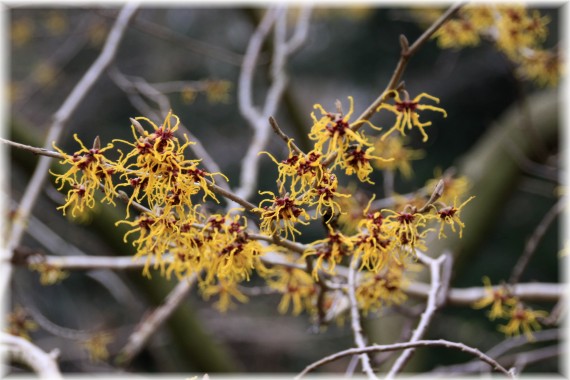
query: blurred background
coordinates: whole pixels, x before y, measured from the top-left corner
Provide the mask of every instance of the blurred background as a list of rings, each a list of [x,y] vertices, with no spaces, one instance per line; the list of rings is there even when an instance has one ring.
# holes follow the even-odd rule
[[[260,8],[189,6],[172,8],[142,7],[128,29],[110,72],[143,79],[152,84],[183,80],[189,84],[167,94],[173,110],[212,155],[232,185],[239,180],[240,160],[253,135],[239,111],[236,96],[241,61],[249,40],[264,11]],[[223,315],[194,292],[171,320],[156,332],[144,351],[124,370],[131,372],[296,372],[325,355],[353,346],[350,326],[332,326],[317,334],[306,314],[296,317],[277,313],[278,295],[258,296]],[[312,107],[317,102],[330,111],[338,98],[348,107],[347,96],[353,96],[358,115],[384,90],[400,56],[399,34],[404,34],[411,43],[430,25],[426,21],[439,9],[366,6],[314,9],[307,42],[287,64],[289,84],[275,117],[284,131],[306,149]],[[439,98],[449,117],[436,117],[427,143],[421,144],[421,134],[411,131],[411,147],[424,150],[426,157],[413,163],[413,179],[396,177],[395,190],[404,194],[424,185],[438,171],[454,166],[464,168],[477,159],[473,149],[508,112],[521,115],[537,93],[557,102],[557,88],[542,88],[517,76],[514,64],[490,43],[463,49],[440,49],[432,39],[411,59],[403,78],[412,97],[424,91]],[[13,282],[12,305],[25,307],[41,327],[30,335],[43,350],[61,349],[60,364],[63,372],[115,372],[119,368],[112,361],[143,314],[160,303],[176,283],[153,276],[152,280],[143,279],[139,271],[75,271],[57,285],[41,286],[38,273],[17,266]],[[11,140],[41,147],[55,112],[98,55],[119,10],[113,7],[8,7],[9,22],[9,89],[10,111],[6,131]],[[527,240],[545,214],[557,202],[561,149],[557,126],[534,142],[527,159],[541,168],[538,173],[521,166],[509,173],[490,170],[474,188],[489,188],[485,181],[503,181],[490,205],[472,203],[482,224],[470,237],[468,224],[453,275],[453,287],[482,286],[481,278],[487,274],[494,284],[507,279]],[[65,202],[51,181],[42,192],[22,247],[52,255],[80,255],[125,256],[133,253],[133,247],[122,242],[123,230],[111,227],[124,213],[123,205],[98,207],[87,217],[76,220],[62,216],[55,208]],[[58,146],[69,153],[79,149],[72,136],[75,132],[87,145],[99,135],[103,145],[115,138],[131,138],[129,117],[142,116],[110,73],[103,75],[73,115]],[[485,351],[505,338],[482,310],[449,306],[437,313],[426,338],[459,340]],[[562,245],[557,221],[548,230],[521,281],[559,282]],[[10,193],[15,208],[34,168],[36,157],[26,152],[10,150]],[[466,360],[465,356],[454,351],[429,349],[418,355],[410,369],[420,372]],[[111,331],[108,360],[92,361],[81,341],[95,331]],[[272,45],[268,42],[263,48],[254,88],[255,98],[260,104],[266,93]],[[275,190],[276,171],[270,159],[261,159],[259,190]],[[560,11],[555,7],[539,9],[551,19],[546,47],[559,42]],[[558,372],[557,356],[528,366],[527,372]],[[272,137],[267,149],[279,159],[286,156],[286,148],[280,138]],[[365,193],[381,192],[382,174],[376,172],[372,178],[376,185],[362,185]],[[303,243],[322,237],[324,230],[318,226],[303,234]],[[338,361],[322,368],[343,373],[349,361]],[[385,312],[369,317],[378,320],[366,328],[380,330]],[[391,119],[375,116],[372,120],[376,125],[387,126]],[[262,283],[252,278],[252,286]]]

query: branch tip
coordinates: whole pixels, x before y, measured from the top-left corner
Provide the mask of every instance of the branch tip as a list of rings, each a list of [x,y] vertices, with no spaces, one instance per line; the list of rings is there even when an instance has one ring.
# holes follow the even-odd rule
[[[144,136],[145,132],[144,128],[142,126],[137,120],[133,118],[129,118],[132,124],[135,128],[140,135],[141,133],[141,136]]]

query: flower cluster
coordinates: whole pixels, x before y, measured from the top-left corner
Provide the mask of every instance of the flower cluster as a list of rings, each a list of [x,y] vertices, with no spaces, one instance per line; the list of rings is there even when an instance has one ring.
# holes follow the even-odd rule
[[[30,333],[38,329],[38,324],[32,319],[30,317],[27,311],[22,307],[18,305],[14,309],[6,318],[6,329],[8,333],[17,336],[19,336],[29,341],[31,340]]]
[[[279,313],[286,313],[291,306],[293,315],[298,315],[304,310],[312,314],[315,310],[315,296],[317,293],[317,288],[312,277],[305,270],[286,266],[278,266],[271,271],[267,279],[268,286],[282,294],[281,300],[278,306]]]
[[[224,312],[232,307],[234,301],[246,302],[248,298],[240,285],[256,272],[275,290],[283,294],[278,310],[283,313],[291,308],[294,315],[304,310],[314,315],[316,310],[332,302],[329,294],[318,295],[318,282],[325,276],[336,276],[336,267],[354,254],[361,263],[359,270],[365,271],[359,292],[383,293],[382,302],[398,302],[404,298],[399,291],[406,260],[414,256],[415,248],[423,248],[433,220],[442,223],[440,238],[446,223],[461,236],[464,227],[459,212],[470,199],[459,206],[440,202],[417,212],[419,206],[408,203],[389,209],[371,210],[371,201],[361,215],[353,213],[352,229],[341,230],[338,225],[339,216],[347,215],[352,193],[340,190],[338,170],[363,182],[372,183],[373,166],[394,164],[389,170],[399,167],[405,174],[410,173],[409,160],[418,156],[412,151],[406,151],[398,137],[385,138],[397,129],[403,136],[405,128],[417,127],[426,138],[424,128],[432,122],[420,122],[418,112],[431,109],[446,114],[442,108],[418,104],[421,98],[438,99],[423,93],[412,101],[400,99],[395,91],[396,105],[383,104],[376,110],[387,109],[398,114],[398,121],[384,136],[375,138],[393,149],[386,149],[358,128],[363,124],[379,129],[365,120],[349,121],[355,107],[351,97],[349,112],[344,115],[339,104],[337,113],[326,112],[320,104],[315,106],[322,116],[312,115],[313,125],[309,136],[314,142],[313,149],[304,154],[290,139],[288,157],[281,161],[265,152],[276,165],[278,172],[278,193],[262,191],[263,200],[250,212],[258,218],[262,240],[278,242],[282,239],[295,240],[300,233],[299,227],[321,217],[327,231],[326,236],[307,245],[303,255],[291,256],[292,267],[267,266],[261,261],[265,253],[277,250],[274,245],[262,244],[258,236],[251,233],[242,209],[215,214],[205,202],[219,203],[215,190],[215,179],[222,173],[209,173],[200,167],[200,160],[187,158],[186,150],[194,143],[186,137],[178,139],[179,119],[170,112],[159,126],[143,116],[132,119],[132,141],[116,140],[101,149],[98,140],[92,149],[87,149],[76,136],[82,148],[70,157],[60,151],[70,168],[66,173],[56,176],[56,182],[71,186],[63,211],[72,206],[72,214],[94,206],[94,191],[100,187],[107,203],[120,196],[127,203],[126,218],[116,223],[130,227],[123,238],[137,249],[134,257],[146,259],[143,274],[150,277],[152,268],[169,278],[173,275],[180,279],[195,275],[204,298],[217,297],[216,307]],[[128,148],[124,151],[117,148],[118,158],[114,161],[107,158],[106,152],[119,144]],[[398,158],[374,156],[373,151],[377,148]],[[306,270],[295,268],[299,261],[308,266]],[[363,307],[367,310],[378,308],[369,302]]]
[[[407,287],[408,280],[405,276],[405,269],[408,269],[408,265],[406,265],[401,261],[391,258],[392,262],[381,271],[379,273],[365,272],[363,278],[356,289],[356,295],[359,308],[365,313],[378,310],[385,306],[398,305],[404,302],[408,298],[403,290]]]
[[[59,207],[65,215],[67,208],[71,207],[71,212],[74,217],[85,210],[85,206],[92,209],[95,205],[94,193],[99,188],[102,181],[105,197],[100,201],[114,204],[116,193],[112,180],[112,175],[123,170],[119,164],[109,160],[104,156],[104,152],[114,147],[112,143],[103,148],[100,147],[99,137],[96,139],[92,148],[88,149],[78,137],[74,133],[74,138],[82,148],[71,155],[66,154],[59,147],[53,146],[63,157],[60,163],[70,165],[70,167],[64,174],[58,174],[52,173],[55,177],[56,184],[59,184],[58,190],[62,190],[65,187],[69,188],[65,204]]]
[[[560,53],[556,50],[547,50],[541,47],[548,34],[548,28],[549,18],[541,15],[539,11],[529,10],[521,5],[510,4],[506,5],[471,5],[461,8],[456,18],[450,20],[434,33],[433,37],[437,38],[439,46],[443,48],[458,48],[478,45],[482,37],[492,40],[498,49],[507,55],[511,60],[517,64],[519,73],[523,76],[533,80],[541,85],[554,85],[558,82],[561,72]]]
[[[541,326],[538,320],[544,318],[549,314],[546,311],[536,310],[524,305],[516,296],[512,295],[508,287],[504,286],[498,287],[493,287],[488,277],[484,277],[483,282],[485,286],[485,296],[472,305],[475,308],[483,308],[491,305],[491,309],[488,314],[490,320],[494,320],[498,318],[507,319],[508,321],[506,325],[500,325],[498,329],[508,336],[519,335],[522,331],[529,341],[534,341],[533,331],[540,330]]]
[[[377,111],[384,109],[388,110],[396,115],[396,121],[390,130],[383,135],[382,140],[386,138],[394,131],[399,131],[403,137],[404,136],[406,127],[411,130],[413,127],[417,127],[423,136],[423,142],[428,141],[428,136],[424,128],[433,125],[431,121],[420,123],[419,116],[419,111],[429,110],[442,113],[444,117],[448,117],[446,111],[442,108],[419,103],[420,99],[427,98],[439,104],[439,99],[426,93],[421,93],[411,100],[409,99],[409,95],[406,91],[402,91],[404,94],[404,99],[402,100],[398,91],[392,90],[387,95],[392,94],[395,99],[395,103],[393,104],[382,103],[377,109]]]

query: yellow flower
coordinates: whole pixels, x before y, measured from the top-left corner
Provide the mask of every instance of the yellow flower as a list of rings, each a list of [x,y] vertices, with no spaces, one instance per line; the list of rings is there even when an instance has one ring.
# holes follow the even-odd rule
[[[544,318],[549,314],[545,311],[536,311],[524,306],[520,303],[517,303],[509,312],[507,316],[510,320],[506,325],[499,326],[499,330],[508,336],[519,335],[522,331],[529,341],[534,341],[535,339],[532,333],[533,330],[540,330],[541,328],[537,318]]]
[[[60,282],[69,276],[69,273],[57,267],[44,263],[35,263],[29,265],[29,269],[33,271],[37,271],[40,275],[40,283],[43,285],[53,285]]]
[[[437,213],[439,216],[441,224],[438,236],[438,238],[445,237],[444,230],[445,225],[449,225],[454,233],[456,232],[455,225],[457,224],[459,231],[459,237],[462,238],[462,231],[465,226],[463,222],[460,219],[461,209],[469,202],[476,197],[472,196],[469,198],[458,207],[457,208],[456,202],[456,198],[453,206],[448,206],[438,209]]]
[[[33,36],[34,32],[34,23],[31,19],[27,17],[23,17],[13,21],[10,28],[11,40],[15,47],[23,46],[29,42]]]
[[[201,283],[200,285],[203,297],[206,301],[213,296],[217,296],[219,297],[218,301],[213,304],[215,308],[224,313],[230,309],[235,307],[235,305],[232,301],[232,298],[242,303],[246,303],[249,299],[246,295],[240,292],[235,282],[220,279],[220,280],[217,284]]]
[[[388,234],[397,238],[400,246],[408,246],[413,249],[415,247],[421,244],[421,241],[429,230],[422,230],[426,225],[427,217],[417,212],[413,208],[409,211],[404,210],[400,212],[387,209],[383,209],[382,212],[387,212],[391,214],[386,218],[384,223],[387,225],[386,230]]]
[[[45,21],[45,26],[48,31],[54,36],[58,36],[65,32],[68,28],[68,24],[67,20],[64,15],[60,12],[55,11],[51,11],[48,15],[47,19]]]
[[[548,17],[541,17],[539,11],[534,11],[530,17],[523,6],[510,5],[498,7],[501,16],[496,24],[498,35],[496,41],[498,47],[513,59],[516,59],[522,49],[536,47],[546,38],[547,32],[546,26],[549,21]]]
[[[7,328],[6,329],[8,333],[14,335],[19,336],[29,341],[31,340],[29,333],[38,329],[38,326],[36,322],[29,318],[28,312],[24,308],[20,306],[16,306],[14,310],[8,315],[6,320],[7,324]]]
[[[495,22],[495,11],[494,7],[477,4],[473,5],[468,5],[461,8],[459,12],[461,16],[469,20],[473,25],[473,26],[479,30],[485,30],[493,26]]]
[[[323,154],[315,149],[306,154],[299,154],[293,151],[289,143],[289,153],[288,158],[280,162],[276,160],[274,156],[267,152],[260,152],[269,156],[271,160],[277,163],[279,175],[277,181],[279,185],[279,191],[283,191],[288,179],[290,182],[289,188],[293,191],[302,192],[311,187],[322,175],[324,170],[320,160]]]
[[[260,192],[261,195],[266,194],[270,194],[272,199],[265,199],[260,202],[259,207],[251,211],[261,213],[261,219],[260,228],[263,233],[271,235],[285,231],[285,238],[291,236],[294,240],[295,234],[301,234],[295,227],[296,223],[306,224],[310,217],[304,208],[301,207],[301,202],[296,199],[297,194],[287,195],[279,198],[270,191]],[[272,205],[262,207],[261,204],[268,202]],[[301,220],[301,217],[305,219],[305,222]]]
[[[346,198],[350,197],[350,194],[344,194],[338,193],[338,180],[336,176],[328,171],[325,171],[319,181],[312,186],[303,198],[304,203],[305,202],[310,206],[317,205],[316,214],[315,218],[319,215],[323,216],[329,213],[331,217],[342,213],[341,205],[334,198]]]
[[[114,338],[113,338],[112,334],[105,332],[101,332],[95,334],[83,342],[83,347],[88,351],[90,362],[99,362],[107,360],[109,357],[108,345],[113,342]]]
[[[491,320],[506,316],[508,311],[508,306],[513,306],[516,302],[516,298],[510,295],[507,289],[503,287],[495,289],[492,286],[489,278],[485,276],[483,279],[485,290],[485,296],[473,304],[472,307],[478,309],[492,305],[488,315]]]
[[[228,215],[220,219],[215,218],[221,222],[219,225],[221,229],[209,243],[211,249],[214,253],[207,269],[206,282],[210,281],[214,276],[220,279],[224,279],[233,282],[239,282],[245,280],[249,280],[252,270],[261,267],[262,264],[259,258],[264,252],[263,246],[257,241],[250,238],[247,232],[247,222],[244,216],[236,215],[232,218]],[[231,220],[231,223],[225,223],[226,220]]]
[[[395,265],[390,265],[388,270],[386,270],[381,274],[375,274],[368,272],[363,273],[363,279],[358,285],[356,289],[356,296],[359,308],[366,314],[371,311],[375,311],[379,309],[384,305],[388,306],[401,304],[407,299],[407,295],[403,292],[408,282],[404,278],[401,266]]]
[[[562,74],[562,64],[560,55],[556,52],[545,50],[533,49],[535,50],[528,50],[517,59],[519,64],[518,73],[527,79],[534,80],[538,85],[545,86],[553,86],[557,85]]]
[[[292,311],[293,315],[298,315],[304,310],[312,310],[313,306],[313,299],[316,294],[316,287],[313,278],[304,270],[282,266],[277,266],[272,273],[272,277],[267,279],[267,283],[271,288],[275,289],[283,294],[278,307],[278,311],[282,314],[286,313],[292,303]]]
[[[143,117],[135,118],[132,127],[133,135],[135,139],[135,143],[122,140],[114,140],[127,144],[132,147],[131,151],[125,155],[121,155],[118,163],[127,170],[122,176],[124,183],[118,186],[131,186],[133,191],[127,206],[127,218],[132,201],[142,202],[145,198],[151,209],[164,206],[166,214],[175,208],[179,213],[184,213],[184,208],[194,206],[190,196],[203,192],[203,202],[209,197],[218,203],[217,198],[211,190],[208,181],[215,184],[214,175],[221,175],[225,178],[221,173],[209,173],[199,168],[199,160],[189,160],[184,157],[184,151],[190,145],[195,143],[187,140],[182,145],[173,134],[178,130],[180,122],[177,116],[169,112],[161,126],[156,125],[148,119]],[[148,122],[155,131],[150,133],[142,128],[138,120]],[[136,162],[131,162],[132,158]]]
[[[208,101],[211,103],[227,103],[229,100],[229,91],[232,87],[232,83],[228,81],[224,80],[212,80],[206,82],[206,87],[205,89]]]
[[[453,19],[448,21],[443,25],[433,34],[432,38],[437,38],[438,45],[442,48],[459,48],[467,46],[474,46],[478,45],[480,41],[479,30],[470,20],[462,18],[460,19]]]
[[[411,130],[414,126],[419,129],[423,137],[423,142],[428,141],[428,136],[425,131],[424,128],[431,125],[433,122],[427,122],[423,123],[419,121],[419,115],[418,111],[430,110],[442,113],[444,117],[448,117],[445,110],[441,108],[429,105],[421,104],[418,102],[424,97],[439,103],[439,99],[426,93],[421,93],[412,100],[409,100],[408,93],[404,91],[404,100],[401,99],[398,91],[392,90],[388,93],[393,94],[395,98],[395,103],[394,105],[383,103],[375,110],[378,112],[382,109],[386,109],[394,113],[397,117],[395,124],[382,136],[382,140],[386,139],[391,133],[397,130],[404,136],[406,127]]]
[[[197,92],[194,88],[190,86],[187,86],[182,89],[181,93],[181,98],[183,103],[188,104],[192,104],[196,98],[197,96]]]
[[[346,256],[348,256],[352,253],[353,243],[350,238],[337,231],[333,230],[331,226],[327,225],[329,231],[327,237],[321,240],[317,240],[310,244],[306,251],[304,252],[303,257],[316,256],[316,260],[313,264],[313,277],[318,280],[318,271],[323,270],[331,274],[335,274],[335,266]]]
[[[350,146],[343,154],[340,166],[345,169],[345,173],[348,175],[356,174],[361,182],[367,182],[371,184],[375,184],[369,179],[369,175],[372,173],[373,169],[370,163],[371,160],[388,162],[393,161],[393,158],[386,159],[381,157],[371,155],[371,152],[376,148],[372,147],[367,148],[365,152],[361,146]]]
[[[320,104],[316,104],[314,108],[319,110],[322,115],[319,119],[312,112],[313,125],[309,137],[311,140],[315,140],[315,150],[324,152],[327,155],[332,152],[336,152],[341,153],[345,151],[354,143],[361,145],[370,146],[363,134],[353,130],[353,127],[363,123],[368,123],[372,128],[379,129],[366,120],[358,120],[352,123],[348,123],[353,111],[353,98],[349,96],[350,106],[349,112],[345,115],[341,113],[328,113]],[[332,167],[339,163],[342,158],[342,154],[339,155]],[[327,149],[323,150],[325,144],[329,143]]]
[[[99,189],[101,181],[103,182],[105,196],[102,201],[115,205],[113,198],[116,194],[113,183],[112,175],[117,172],[122,171],[121,166],[105,158],[103,153],[114,146],[110,144],[103,148],[97,147],[97,141],[91,149],[87,149],[75,133],[73,138],[80,144],[81,149],[70,156],[54,145],[54,147],[63,157],[61,164],[71,165],[67,172],[60,174],[51,173],[55,178],[55,183],[60,185],[58,191],[67,185],[71,187],[67,195],[66,204],[57,208],[63,210],[64,215],[68,207],[72,206],[72,215],[76,217],[76,211],[83,212],[85,205],[89,208],[93,208],[95,204],[94,195],[95,191]]]
[[[424,151],[411,149],[404,146],[404,139],[399,136],[391,136],[390,138],[384,139],[377,139],[374,145],[376,150],[383,153],[386,157],[391,157],[392,160],[373,160],[373,166],[381,170],[399,171],[406,178],[410,178],[412,175],[412,169],[410,161],[419,159],[424,157]]]
[[[117,222],[116,225],[125,224],[135,227],[125,234],[123,239],[126,244],[127,237],[132,234],[138,234],[138,237],[131,244],[137,248],[136,258],[146,256],[147,261],[143,269],[143,276],[151,277],[149,269],[150,269],[151,259],[155,259],[154,269],[159,268],[164,272],[166,263],[163,259],[163,254],[171,248],[171,242],[174,242],[180,234],[181,227],[174,215],[170,213],[157,215],[149,213],[142,213],[138,218],[133,221],[122,220]]]
[[[358,227],[359,233],[353,237],[354,247],[354,254],[361,256],[361,269],[365,268],[376,273],[385,266],[389,259],[395,253],[394,248],[396,240],[394,235],[390,235],[384,223],[384,218],[380,211],[372,212],[368,212],[375,197],[373,196],[370,200],[367,206],[363,211],[364,217],[359,220]]]

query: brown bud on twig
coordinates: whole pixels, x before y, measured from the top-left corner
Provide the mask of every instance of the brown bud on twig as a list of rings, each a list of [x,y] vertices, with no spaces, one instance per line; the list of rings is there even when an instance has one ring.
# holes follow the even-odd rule
[[[435,187],[429,199],[424,206],[422,206],[420,210],[418,210],[419,213],[423,213],[427,210],[429,206],[439,199],[443,194],[445,186],[445,182],[441,178]]]
[[[402,34],[401,34],[399,38],[400,43],[402,50],[402,54],[406,54],[408,52],[409,48],[409,43],[406,37]]]
[[[341,101],[337,99],[335,102],[335,106],[338,114],[343,115],[342,106],[342,105]]]
[[[403,91],[405,88],[405,81],[401,81],[396,87],[395,90],[399,92],[399,91]]]
[[[135,119],[134,118],[130,118],[130,120],[133,126],[134,126],[141,136],[143,136],[145,135],[145,131],[141,124]]]
[[[93,149],[96,150],[100,150],[101,146],[100,138],[101,137],[97,136],[96,137],[94,140],[93,145]]]

